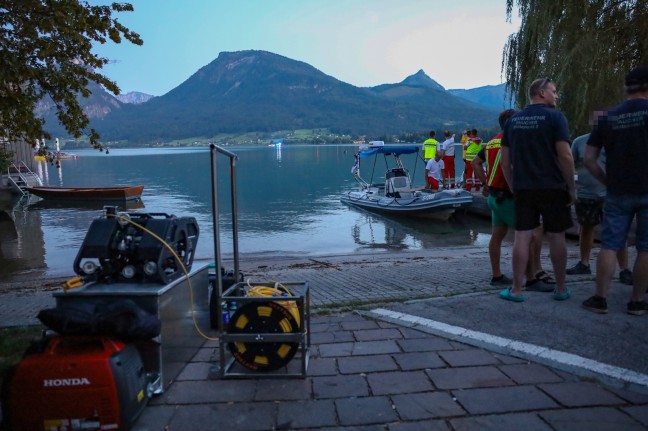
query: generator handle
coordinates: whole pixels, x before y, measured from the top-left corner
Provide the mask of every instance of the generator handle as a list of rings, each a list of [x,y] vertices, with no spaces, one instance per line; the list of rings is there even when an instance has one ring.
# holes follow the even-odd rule
[[[60,336],[52,337],[49,341],[46,348],[46,353],[49,355],[55,355],[59,353],[59,349],[64,349],[64,343],[74,340],[75,342],[84,341],[88,343],[92,343],[98,346],[101,345],[102,349],[105,350],[110,346],[123,348],[124,343],[116,339],[104,336],[97,337],[95,336],[89,336],[79,335],[77,336]]]

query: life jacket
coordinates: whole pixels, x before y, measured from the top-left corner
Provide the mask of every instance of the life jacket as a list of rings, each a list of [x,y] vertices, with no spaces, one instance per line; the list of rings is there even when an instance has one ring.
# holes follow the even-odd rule
[[[502,133],[500,133],[487,143],[484,149],[485,162],[487,170],[487,186],[493,188],[508,191],[510,190],[508,184],[505,179],[500,162],[501,156],[501,141]]]
[[[435,157],[437,149],[438,141],[434,139],[430,138],[430,139],[425,140],[423,144],[424,148],[423,152],[424,152],[423,156],[425,160],[433,159]]]
[[[482,141],[479,137],[474,137],[476,138],[471,138],[471,139],[468,146],[466,150],[466,161],[471,162],[477,155],[481,149],[481,145]]]

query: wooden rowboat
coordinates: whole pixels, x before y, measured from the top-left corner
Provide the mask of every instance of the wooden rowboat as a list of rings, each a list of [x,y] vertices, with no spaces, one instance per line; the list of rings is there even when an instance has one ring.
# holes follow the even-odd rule
[[[60,200],[69,201],[73,200],[86,201],[123,201],[136,200],[140,199],[144,186],[126,186],[122,187],[108,187],[104,188],[94,187],[81,188],[65,187],[27,187],[26,190],[30,193],[48,200]]]

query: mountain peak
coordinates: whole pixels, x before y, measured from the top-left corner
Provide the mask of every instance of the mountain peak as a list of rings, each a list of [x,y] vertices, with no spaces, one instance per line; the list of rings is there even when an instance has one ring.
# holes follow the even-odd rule
[[[421,69],[418,72],[405,78],[401,83],[402,85],[415,86],[419,86],[426,87],[438,90],[445,91],[445,88],[439,84],[431,78]]]

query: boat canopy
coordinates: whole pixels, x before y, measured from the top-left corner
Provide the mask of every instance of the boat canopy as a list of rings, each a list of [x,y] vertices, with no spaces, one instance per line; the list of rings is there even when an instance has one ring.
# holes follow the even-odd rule
[[[419,152],[419,146],[408,145],[406,146],[380,146],[360,151],[357,155],[361,158],[366,158],[378,154],[385,154],[387,155],[392,154],[397,156],[403,154],[410,154]]]

